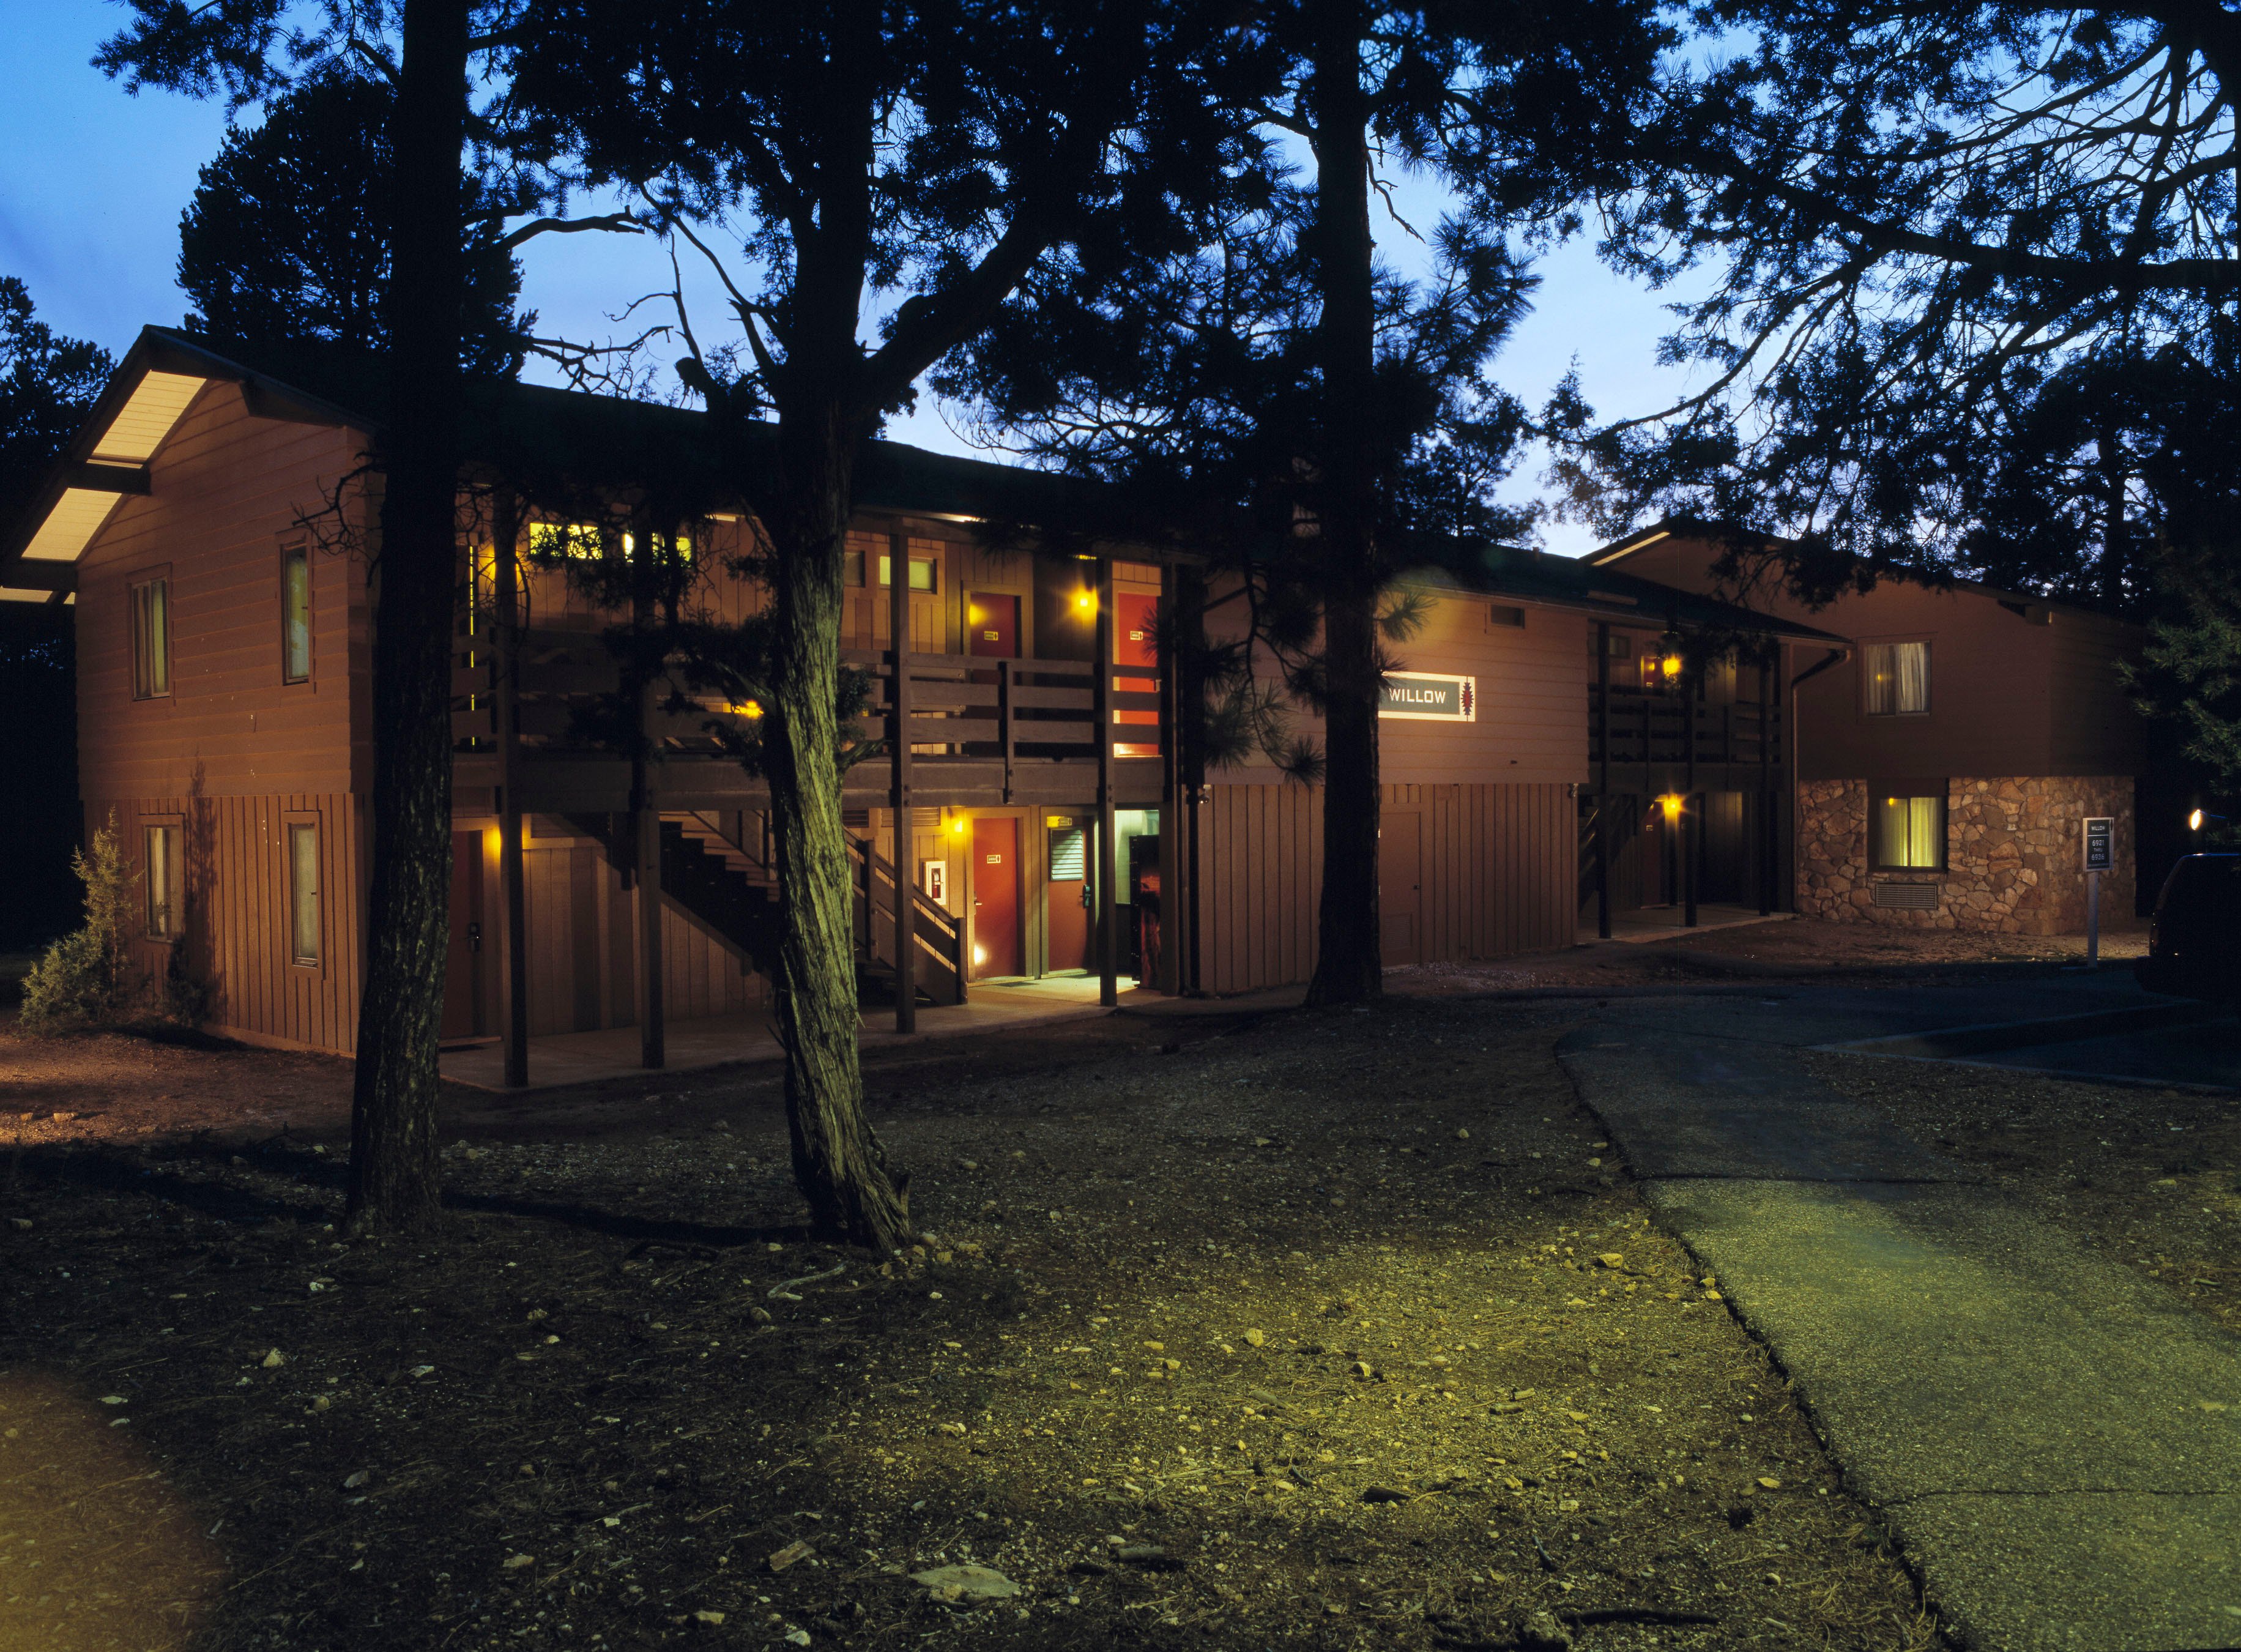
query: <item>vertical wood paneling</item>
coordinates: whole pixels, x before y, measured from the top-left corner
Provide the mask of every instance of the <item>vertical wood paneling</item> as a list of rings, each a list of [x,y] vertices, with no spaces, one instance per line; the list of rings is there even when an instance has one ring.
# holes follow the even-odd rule
[[[91,799],[87,806],[88,830],[105,826],[114,813],[122,847],[131,865],[140,868],[147,824],[177,820],[183,831],[184,938],[177,944],[187,976],[206,989],[210,1029],[251,1041],[347,1053],[352,1048],[361,966],[355,899],[359,839],[354,799],[347,793],[291,793],[264,796],[151,796]],[[291,815],[316,814],[320,826],[322,960],[315,967],[292,962],[284,822]],[[153,976],[169,966],[171,947],[142,940],[134,945],[135,960]]]
[[[1425,825],[1421,917],[1425,961],[1465,962],[1569,946],[1575,940],[1574,802],[1563,784],[1445,784],[1391,785],[1383,789],[1386,807],[1418,811]],[[1202,963],[1208,991],[1231,993],[1304,981],[1313,973],[1320,870],[1321,793],[1301,786],[1242,785],[1211,788],[1201,869]]]

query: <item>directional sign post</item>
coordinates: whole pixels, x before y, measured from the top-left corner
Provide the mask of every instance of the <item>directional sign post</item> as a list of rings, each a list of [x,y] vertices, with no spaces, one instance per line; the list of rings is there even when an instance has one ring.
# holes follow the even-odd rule
[[[2114,818],[2094,817],[2083,819],[2083,865],[2087,884],[2088,942],[2086,968],[2097,968],[2099,895],[2101,874],[2113,868]]]

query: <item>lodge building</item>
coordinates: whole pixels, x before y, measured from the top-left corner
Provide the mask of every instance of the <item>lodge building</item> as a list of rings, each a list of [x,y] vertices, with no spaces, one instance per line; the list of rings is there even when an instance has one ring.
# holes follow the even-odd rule
[[[1304,980],[1312,971],[1321,848],[1319,793],[1264,765],[1189,773],[1177,731],[1187,711],[1155,645],[1155,616],[1198,601],[1214,635],[1237,608],[1185,558],[1120,544],[1063,555],[1000,548],[982,524],[1028,521],[1075,483],[881,441],[866,449],[849,542],[844,655],[870,682],[867,729],[889,747],[845,777],[864,1001],[901,1020],[993,983],[1071,974],[1151,992],[1225,994]],[[353,1048],[367,863],[371,614],[365,552],[378,513],[365,462],[377,438],[366,382],[314,361],[246,361],[187,335],[151,327],[125,357],[38,505],[0,545],[0,598],[77,605],[82,791],[89,830],[113,819],[142,872],[147,966],[180,966],[207,991],[211,1028],[248,1041],[348,1053]],[[1381,920],[1388,966],[1471,961],[1562,947],[1653,909],[1683,925],[1704,905],[1785,911],[1798,890],[1795,682],[1853,652],[1816,619],[1737,608],[1682,579],[1495,547],[1417,574],[1427,622],[1400,652],[1381,720]],[[699,413],[513,385],[471,445],[463,495],[455,714],[453,893],[445,1037],[505,1040],[518,1076],[539,1038],[635,1026],[655,1061],[666,1027],[753,1009],[773,906],[766,793],[709,731],[754,710],[700,697],[639,707],[653,755],[639,778],[585,714],[617,688],[611,623],[565,565],[582,520],[519,482],[530,468],[619,498],[707,441]],[[706,465],[700,494],[658,529],[688,539],[714,611],[741,618],[759,594],[723,571],[753,527]],[[1702,639],[1741,638],[1749,648],[1698,662]]]

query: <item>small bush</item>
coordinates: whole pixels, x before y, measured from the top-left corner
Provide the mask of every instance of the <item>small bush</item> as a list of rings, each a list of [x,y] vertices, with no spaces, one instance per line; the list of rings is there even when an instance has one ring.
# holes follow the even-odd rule
[[[26,976],[23,985],[21,1024],[28,1031],[48,1033],[114,1025],[137,1018],[147,1003],[146,984],[130,961],[126,943],[140,875],[124,860],[113,818],[95,833],[88,849],[73,854],[73,869],[85,886],[85,925],[56,943]]]

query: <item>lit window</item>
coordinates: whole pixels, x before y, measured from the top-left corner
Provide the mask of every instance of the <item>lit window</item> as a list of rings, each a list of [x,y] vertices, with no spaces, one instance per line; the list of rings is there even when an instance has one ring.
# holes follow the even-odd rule
[[[1885,793],[1870,798],[1870,848],[1876,866],[1893,870],[1941,870],[1944,860],[1945,799],[1942,794],[1896,795]]]
[[[1870,643],[1865,649],[1866,709],[1869,715],[1908,715],[1926,713],[1929,709],[1929,642]]]
[[[319,839],[318,826],[312,822],[290,823],[286,831],[291,940],[295,962],[313,966],[320,962],[322,937],[320,913]]]
[[[174,940],[181,934],[183,928],[181,833],[177,826],[157,826],[144,828],[144,879],[146,904],[146,934],[154,940]]]
[[[933,558],[912,556],[908,561],[909,590],[933,593],[937,588],[936,562]],[[883,554],[879,559],[880,583],[883,588],[892,585],[892,561],[890,557]]]
[[[130,587],[134,666],[134,694],[137,699],[167,697],[171,692],[170,636],[167,579],[155,579]]]
[[[311,659],[311,607],[309,548],[298,544],[283,549],[281,572],[283,672],[284,682],[300,683],[310,679]]]

